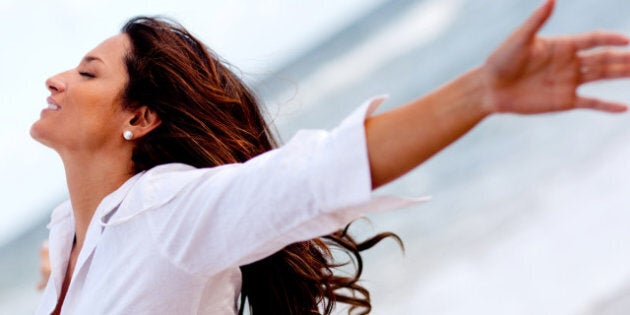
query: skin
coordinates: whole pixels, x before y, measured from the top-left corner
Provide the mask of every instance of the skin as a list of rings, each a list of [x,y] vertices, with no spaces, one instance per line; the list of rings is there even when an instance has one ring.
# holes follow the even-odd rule
[[[37,285],[37,290],[43,290],[46,285],[51,272],[48,243],[47,241],[42,243],[40,250],[40,269],[41,277],[40,281]]]
[[[50,98],[60,106],[59,110],[44,109],[39,120],[31,127],[31,134],[33,138],[57,151],[63,161],[72,205],[77,223],[77,247],[81,248],[87,227],[96,208],[102,199],[121,185],[132,176],[132,157],[133,141],[126,141],[122,135],[125,130],[132,131],[136,140],[160,124],[156,115],[144,106],[137,110],[131,111],[123,109],[122,96],[123,90],[128,80],[124,59],[130,45],[127,35],[120,34],[105,41],[88,53],[77,67],[51,77],[46,81],[46,85],[51,94]]]
[[[630,77],[630,53],[600,49],[588,52],[591,48],[628,45],[628,39],[618,34],[599,32],[554,38],[540,38],[536,34],[551,14],[554,4],[554,0],[548,0],[491,55],[483,65],[466,73],[435,91],[399,108],[368,118],[365,123],[373,189],[379,187],[401,176],[420,164],[463,135],[488,116],[497,113],[533,114],[583,108],[612,112],[624,112],[626,105],[578,96],[576,90],[582,84],[603,79]],[[100,201],[131,177],[131,156],[133,141],[123,140],[122,133],[126,130],[132,131],[136,140],[160,125],[160,120],[153,112],[143,106],[133,111],[123,110],[120,94],[128,79],[123,58],[131,45],[126,35],[117,35],[105,41],[90,52],[78,67],[50,78],[46,84],[54,101],[62,107],[59,111],[43,111],[41,119],[33,125],[31,133],[35,139],[57,151],[63,160],[76,223],[76,243],[72,251],[64,288],[58,307],[62,304],[88,225]],[[85,72],[96,75],[91,77],[80,74]]]
[[[128,35],[120,34],[105,41],[88,53],[77,67],[51,77],[46,81],[46,85],[51,94],[49,100],[59,105],[60,109],[56,110],[44,109],[39,120],[32,125],[31,134],[34,139],[54,149],[60,156],[64,165],[70,198],[76,223],[76,239],[72,249],[58,309],[64,299],[79,254],[83,245],[88,226],[97,207],[103,198],[118,188],[132,176],[132,161],[133,139],[129,142],[121,136],[126,129],[134,133],[135,140],[143,136],[159,125],[160,119],[144,105],[134,111],[124,110],[121,96],[128,79],[124,58],[130,46]]]
[[[576,91],[582,84],[598,80],[626,77],[630,76],[630,53],[607,49],[591,51],[586,50],[608,46],[624,46],[628,44],[628,39],[618,34],[599,32],[553,38],[538,38],[537,33],[551,14],[555,1],[549,0],[535,12],[499,46],[483,65],[469,72],[431,93],[406,105],[366,120],[367,141],[373,188],[377,188],[399,177],[417,166],[466,133],[486,117],[495,113],[533,114],[568,110],[578,108],[586,108],[610,112],[624,112],[628,108],[623,104],[579,96]]]

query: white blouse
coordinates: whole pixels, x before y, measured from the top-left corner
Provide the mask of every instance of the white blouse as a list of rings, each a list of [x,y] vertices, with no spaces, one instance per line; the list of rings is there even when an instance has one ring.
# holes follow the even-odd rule
[[[398,208],[421,202],[427,198],[412,199],[389,196],[372,197],[369,167],[365,141],[364,120],[384,99],[380,97],[368,101],[331,132],[311,130],[301,131],[284,147],[263,154],[245,163],[198,169],[182,164],[162,165],[136,175],[101,201],[90,223],[62,309],[62,314],[236,314],[241,282],[240,266],[264,258],[292,243],[310,239],[333,232],[369,212]],[[49,244],[52,273],[44,292],[37,314],[50,314],[55,308],[62,286],[75,232],[73,213],[69,202],[65,202],[54,210],[51,216]]]

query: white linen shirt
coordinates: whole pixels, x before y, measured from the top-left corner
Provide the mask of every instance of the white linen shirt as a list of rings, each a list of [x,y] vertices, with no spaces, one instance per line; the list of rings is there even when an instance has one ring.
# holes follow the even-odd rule
[[[292,243],[310,239],[333,232],[369,212],[402,207],[421,202],[427,198],[410,199],[388,196],[372,197],[369,167],[365,141],[364,120],[383,100],[382,96],[368,101],[331,132],[319,131],[301,131],[284,147],[263,154],[245,163],[198,169],[182,164],[165,164],[135,175],[103,200],[97,208],[88,228],[84,245],[80,252],[63,305],[62,314],[236,314],[241,284],[240,266],[264,258]],[[73,213],[69,202],[65,202],[54,210],[51,216],[49,246],[52,273],[44,292],[37,314],[49,314],[55,309],[64,279],[75,232]]]

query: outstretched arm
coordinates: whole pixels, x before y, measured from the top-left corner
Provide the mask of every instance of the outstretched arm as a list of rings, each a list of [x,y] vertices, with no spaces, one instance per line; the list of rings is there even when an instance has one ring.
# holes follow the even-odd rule
[[[607,32],[598,32],[553,38],[542,38],[536,34],[552,13],[554,0],[548,0],[502,43],[490,56],[482,66],[472,70],[433,92],[404,106],[369,118],[365,123],[372,182],[372,187],[376,188],[401,176],[429,158],[466,133],[487,116],[498,112],[529,114],[562,111],[577,108],[588,108],[611,112],[622,112],[627,109],[625,105],[577,95],[577,88],[582,84],[598,80],[626,77],[630,77],[630,52],[605,49],[591,50],[595,48],[628,45],[627,37]]]

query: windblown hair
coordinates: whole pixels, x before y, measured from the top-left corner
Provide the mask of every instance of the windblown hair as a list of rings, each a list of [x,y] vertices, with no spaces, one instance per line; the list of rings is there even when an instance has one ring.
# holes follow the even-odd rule
[[[211,167],[224,164],[244,162],[277,146],[253,93],[214,53],[177,23],[162,18],[136,17],[127,22],[121,31],[130,37],[132,46],[125,59],[129,80],[123,94],[124,105],[128,110],[146,105],[160,117],[162,123],[150,133],[137,140],[132,157],[135,172],[140,172],[161,164],[177,162],[199,167]],[[393,237],[400,243],[398,237],[390,233],[382,233],[364,242],[358,243],[343,230],[321,238],[292,244],[263,260],[241,267],[243,277],[240,311],[241,315],[247,307],[252,315],[275,314],[330,314],[338,301],[350,305],[350,313],[368,314],[371,308],[369,292],[358,283],[362,270],[360,251],[371,247],[384,238]],[[354,275],[340,276],[332,272],[343,264],[335,263],[332,250],[334,246],[348,253],[355,268]]]

